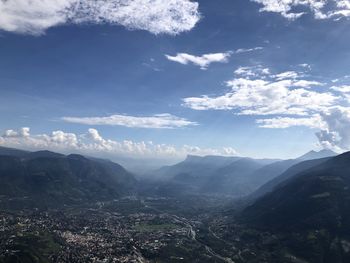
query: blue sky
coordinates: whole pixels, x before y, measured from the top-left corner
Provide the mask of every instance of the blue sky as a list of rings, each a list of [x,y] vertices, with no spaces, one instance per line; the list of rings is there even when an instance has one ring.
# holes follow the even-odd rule
[[[136,158],[182,159],[186,154],[213,154],[287,158],[298,156],[311,149],[330,148],[341,152],[350,148],[350,113],[349,29],[350,1],[325,1],[326,5],[320,7],[320,1],[312,0],[306,4],[297,0],[293,6],[288,1],[266,0],[171,1],[125,0],[124,6],[118,6],[119,0],[97,1],[97,6],[88,1],[83,5],[74,0],[48,1],[12,0],[0,3],[0,128],[0,145],[29,149],[49,149],[64,152],[78,152],[109,157],[126,156]]]

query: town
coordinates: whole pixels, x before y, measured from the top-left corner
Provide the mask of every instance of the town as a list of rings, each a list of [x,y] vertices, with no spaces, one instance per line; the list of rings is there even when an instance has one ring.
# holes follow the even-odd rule
[[[170,202],[168,200],[152,198],[148,200],[129,198],[104,203],[100,202],[86,207],[67,207],[63,209],[39,210],[22,210],[14,212],[0,212],[0,259],[13,259],[19,256],[23,257],[27,253],[32,256],[37,249],[42,254],[46,255],[50,262],[157,262],[157,258],[167,259],[171,262],[181,262],[194,248],[210,261],[214,253],[196,239],[196,229],[202,223],[197,219],[191,220],[177,215],[164,212],[150,205],[153,202]]]

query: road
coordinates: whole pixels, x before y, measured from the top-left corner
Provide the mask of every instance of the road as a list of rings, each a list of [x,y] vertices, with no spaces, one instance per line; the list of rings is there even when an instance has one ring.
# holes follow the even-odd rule
[[[223,256],[215,252],[212,248],[196,238],[196,232],[191,224],[186,218],[180,217],[176,215],[166,213],[169,215],[169,216],[178,221],[184,224],[188,229],[188,237],[202,246],[204,246],[207,252],[213,257],[223,262],[230,263],[236,263],[231,259]],[[141,202],[144,206],[144,207],[154,211],[158,213],[165,213],[165,212],[153,207],[148,204],[143,200],[141,200]],[[209,231],[215,238],[220,239],[213,231],[209,228]]]

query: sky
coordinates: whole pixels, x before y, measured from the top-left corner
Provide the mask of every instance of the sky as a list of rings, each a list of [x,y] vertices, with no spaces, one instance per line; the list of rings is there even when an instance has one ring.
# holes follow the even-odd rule
[[[32,150],[47,149],[66,153],[75,152],[114,159],[122,158],[153,159],[177,161],[189,154],[202,155],[236,155],[260,158],[293,158],[313,149],[327,148],[340,152],[350,150],[350,1],[322,0],[196,0],[85,0],[1,0],[0,8],[0,145]]]

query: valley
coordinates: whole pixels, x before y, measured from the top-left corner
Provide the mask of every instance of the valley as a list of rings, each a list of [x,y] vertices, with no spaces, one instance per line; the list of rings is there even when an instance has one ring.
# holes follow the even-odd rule
[[[249,160],[245,158],[223,159],[216,157],[190,157],[175,167],[176,172],[172,172],[173,167],[166,167],[167,173],[172,176],[164,180],[145,178],[136,178],[120,166],[112,162],[75,155],[62,156],[49,152],[24,153],[19,151],[10,153],[6,148],[6,154],[0,155],[0,174],[3,184],[0,200],[0,262],[58,262],[206,262],[241,263],[276,262],[343,263],[350,259],[349,219],[350,153],[318,159],[286,160]],[[239,185],[237,180],[247,185],[255,185],[247,194],[229,194],[225,189]],[[221,174],[225,174],[225,185],[214,184],[215,191],[209,190],[205,191],[199,186],[222,180]],[[263,171],[280,171],[279,175],[266,177]],[[28,186],[38,184],[43,191]],[[8,165],[9,159],[14,165]],[[259,173],[261,178],[256,179]],[[213,177],[216,172],[218,177]]]
[[[184,212],[178,204],[169,209],[168,204],[184,203],[179,200],[165,198],[139,199],[132,197],[104,203],[98,203],[84,207],[68,207],[62,210],[5,212],[0,213],[1,223],[0,262],[16,262],[16,258],[21,262],[181,262],[189,260],[193,262],[211,262],[220,260],[216,262],[231,262],[231,260],[222,256],[212,248],[204,241],[202,233],[204,228],[202,222],[208,220],[208,215],[203,212],[207,209],[202,207],[202,213],[196,215]],[[178,215],[175,210],[181,210]]]

